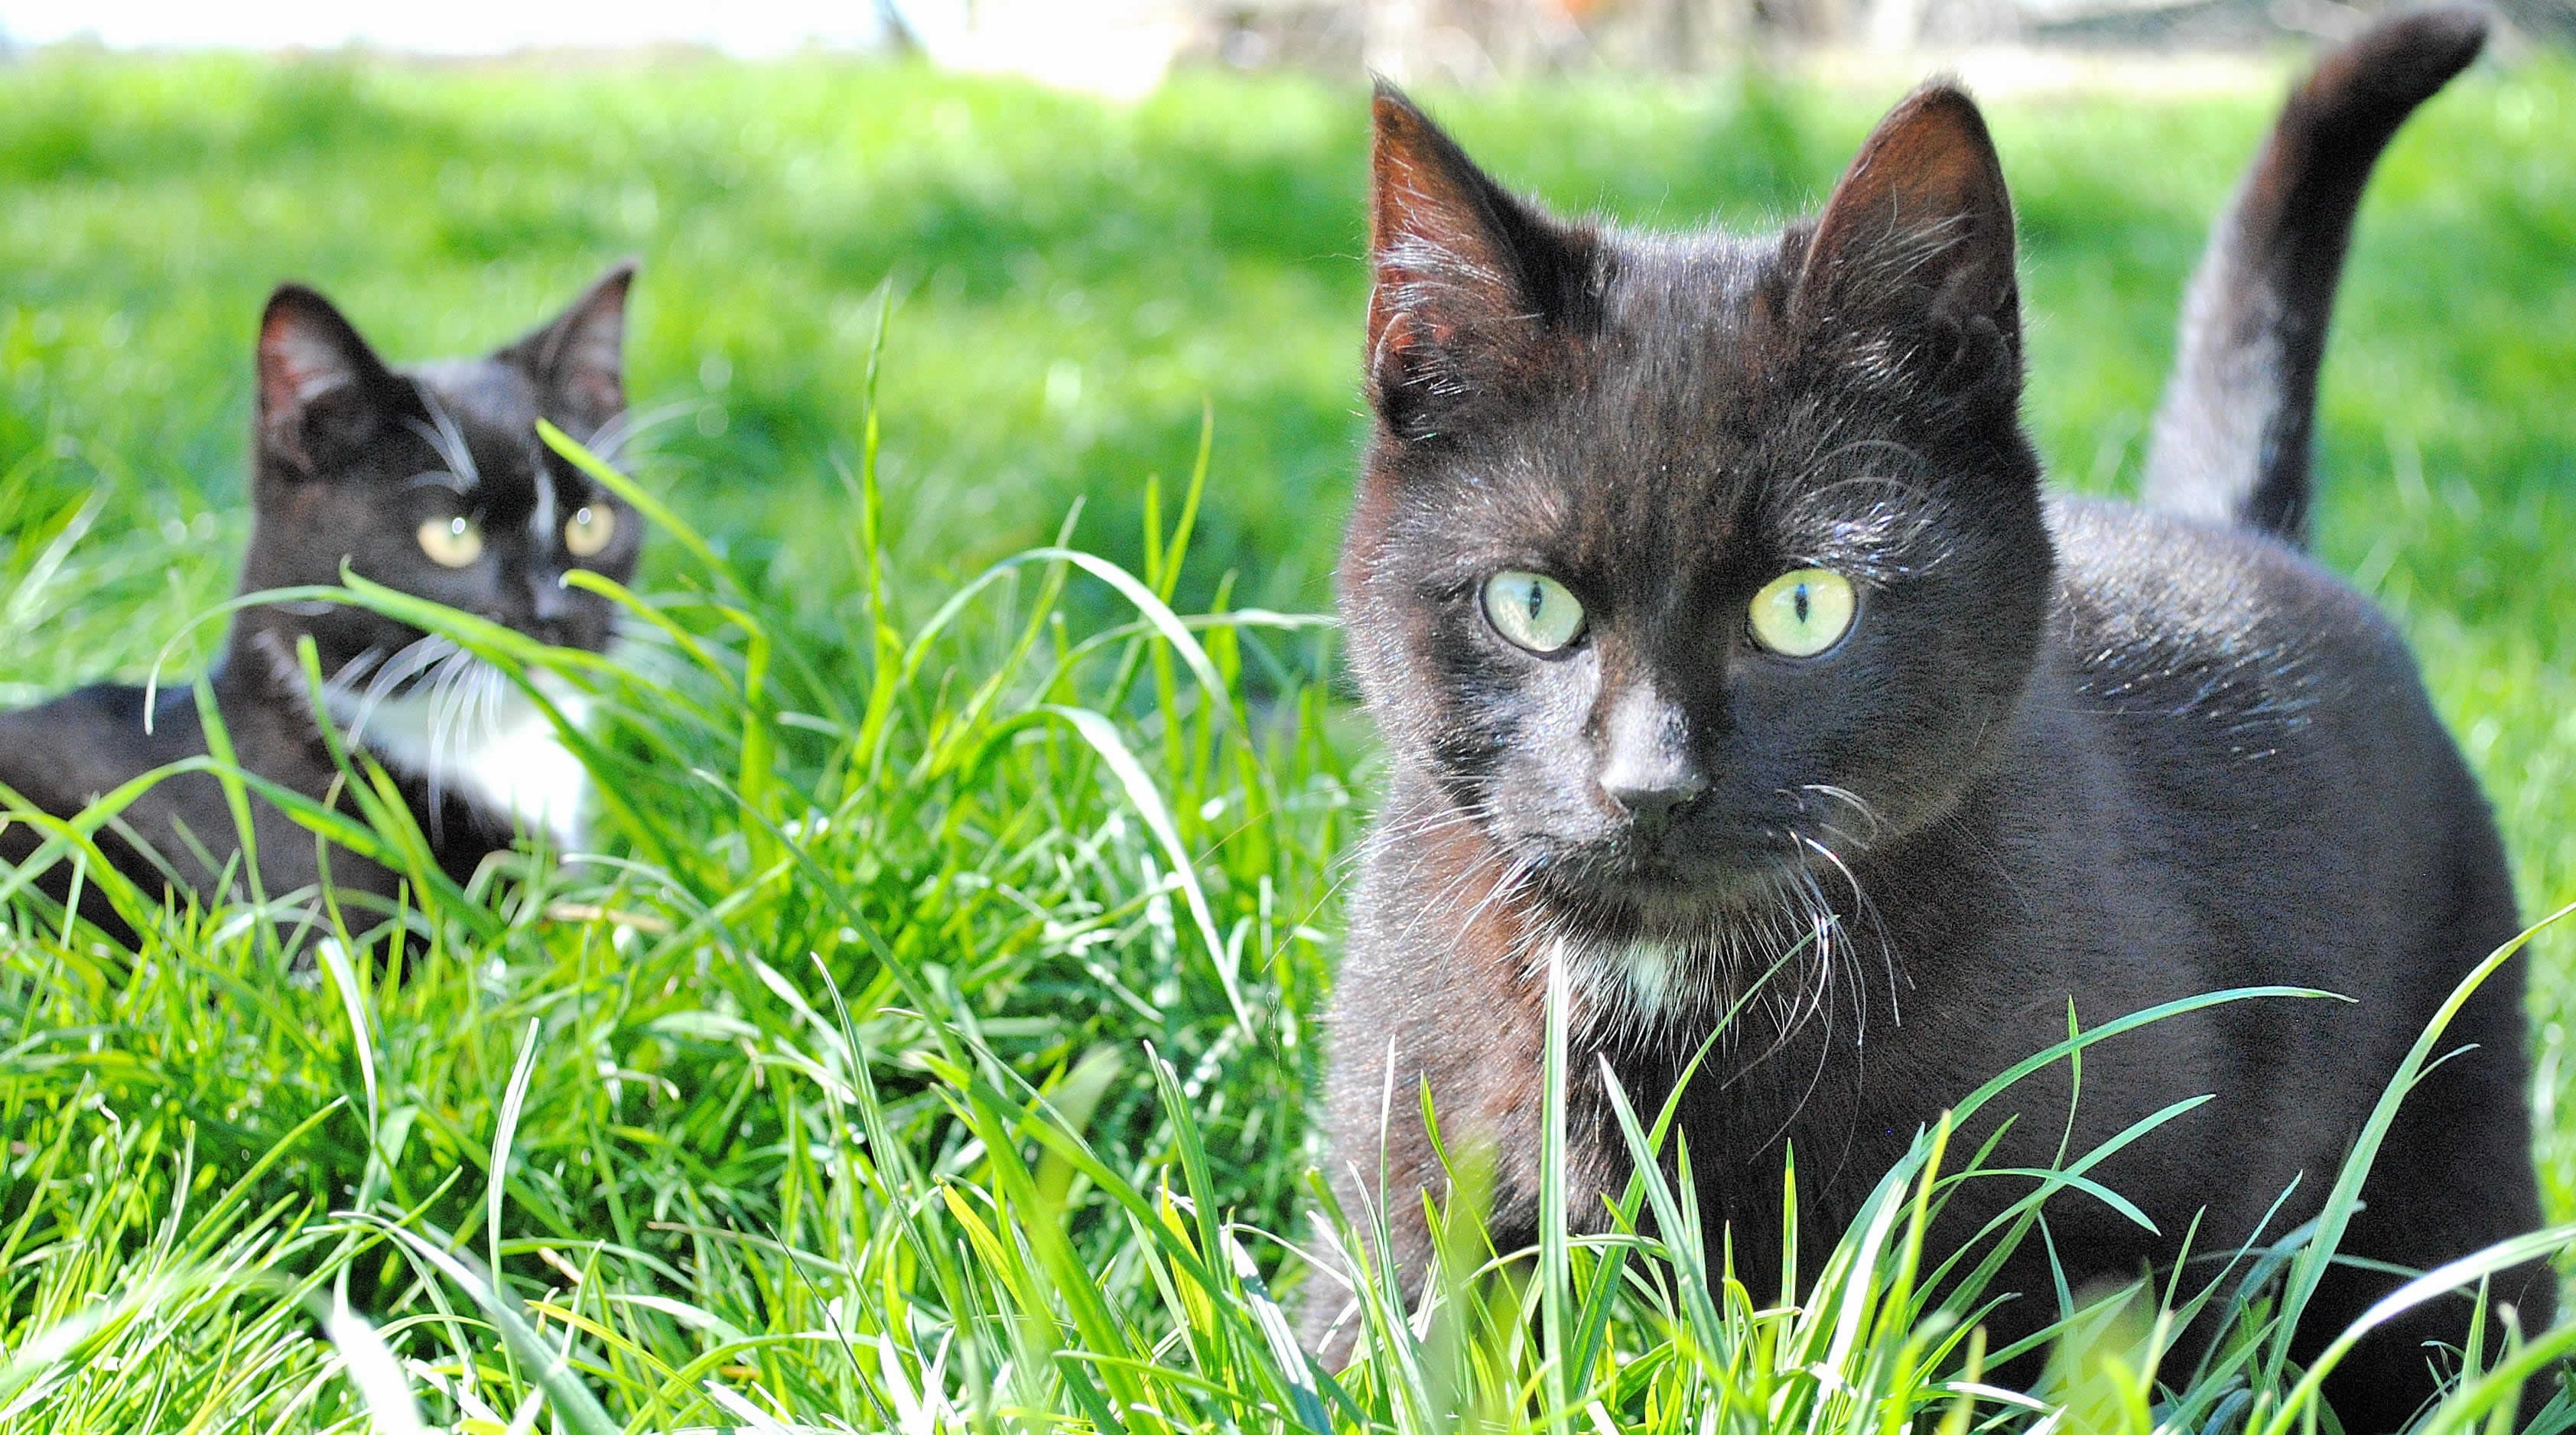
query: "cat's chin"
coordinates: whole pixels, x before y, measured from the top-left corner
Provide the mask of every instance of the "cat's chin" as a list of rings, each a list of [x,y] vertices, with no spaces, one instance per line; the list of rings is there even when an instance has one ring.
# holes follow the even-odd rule
[[[1683,853],[1630,848],[1558,847],[1523,854],[1537,892],[1558,910],[1648,933],[1696,932],[1735,913],[1777,906],[1783,889],[1801,881],[1802,870],[1791,844],[1749,841],[1715,849],[1702,848]]]

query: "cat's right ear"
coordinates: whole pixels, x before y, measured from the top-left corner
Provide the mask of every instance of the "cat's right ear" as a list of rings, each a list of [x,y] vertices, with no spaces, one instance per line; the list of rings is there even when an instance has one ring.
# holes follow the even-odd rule
[[[1516,199],[1481,171],[1450,138],[1394,87],[1380,81],[1374,95],[1370,238],[1373,285],[1369,304],[1367,373],[1372,402],[1392,429],[1411,438],[1437,431],[1439,409],[1483,384],[1509,375],[1543,331],[1573,318],[1587,295],[1597,295],[1587,246]]]
[[[2018,393],[2021,343],[2012,208],[1994,145],[1975,102],[1956,86],[1936,81],[1915,92],[1881,119],[1836,187],[1807,241],[1793,307],[1807,331],[1835,342],[1854,340],[1945,387],[1987,386]]]
[[[570,419],[577,436],[587,439],[624,410],[623,359],[627,299],[639,264],[630,258],[612,266],[556,318],[503,349],[495,357],[518,364],[542,386],[550,413]]]
[[[257,347],[258,405],[257,432],[263,456],[283,462],[307,476],[319,476],[330,449],[363,441],[379,422],[400,384],[344,316],[317,291],[291,282],[274,291],[263,314]]]

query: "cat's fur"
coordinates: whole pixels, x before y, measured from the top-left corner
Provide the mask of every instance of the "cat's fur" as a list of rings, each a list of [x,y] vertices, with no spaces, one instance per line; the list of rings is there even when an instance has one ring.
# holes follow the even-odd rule
[[[1783,1164],[1794,1147],[1806,1272],[1923,1124],[2011,1063],[2066,1036],[2069,1003],[2088,1027],[2172,999],[2250,983],[2316,986],[2356,999],[2244,1001],[2106,1042],[2087,1054],[2070,1150],[2080,1154],[2169,1102],[2217,1096],[2091,1171],[2155,1219],[2160,1236],[2081,1196],[2051,1205],[2053,1245],[2074,1280],[2135,1278],[2201,1219],[2199,1251],[2282,1234],[2312,1213],[2384,1082],[2455,981],[2518,927],[2493,820],[2390,625],[2296,547],[2318,338],[2360,182],[2399,119],[2475,55],[2483,24],[2454,11],[2395,21],[2334,58],[2301,89],[2228,221],[2199,289],[2157,461],[2159,512],[2049,496],[2018,419],[2022,356],[2011,208],[1984,122],[1963,93],[1935,83],[1892,111],[1814,219],[1773,237],[1653,236],[1557,220],[1503,191],[1400,95],[1377,96],[1367,381],[1377,420],[1338,577],[1355,673],[1390,750],[1391,786],[1353,895],[1326,1094],[1330,1177],[1347,1209],[1384,1211],[1408,1282],[1428,1264],[1420,1192],[1446,1183],[1418,1105],[1426,1081],[1449,1147],[1492,1150],[1494,1235],[1506,1250],[1534,1233],[1545,972],[1569,964],[1572,1211],[1596,1226],[1628,1163],[1597,1072],[1606,1061],[1641,1112],[1654,1112],[1728,1004],[1786,955],[1679,1100],[1708,1232],[1730,1230],[1737,1272],[1778,1271]],[[2382,1152],[2347,1251],[2420,1268],[2536,1226],[2518,968],[2507,967],[2462,1012],[2449,1043],[2476,1046],[2424,1080]],[[2420,1339],[2461,1336],[2468,1305],[2456,1299],[2396,1326],[2348,1361],[2331,1394],[2355,1430],[2392,1426],[2429,1387]],[[1748,640],[1747,603],[1768,580],[1813,565],[1853,577],[1861,610],[1841,645],[1810,659],[1779,657]],[[1503,640],[1476,596],[1497,570],[1547,573],[1581,599],[1588,627],[1548,657]],[[1996,1165],[2051,1165],[2070,1117],[2063,1066],[2019,1086]],[[2004,1272],[2006,1334],[2053,1317],[2053,1285],[2035,1239]],[[2310,1349],[2393,1283],[2385,1276],[2337,1274],[2309,1314]],[[1349,1340],[1329,1272],[1308,1300],[1308,1339],[1330,1353]],[[1961,1235],[2026,1184],[1992,1179],[1959,1190],[1949,1230]],[[2548,1273],[2527,1268],[2496,1286],[2532,1329],[2553,1309]]]
[[[340,582],[343,571],[474,614],[551,644],[603,651],[612,639],[612,605],[562,581],[576,565],[624,583],[633,573],[642,526],[634,510],[542,445],[534,425],[541,416],[596,449],[614,450],[624,430],[623,335],[632,264],[617,265],[552,322],[484,357],[389,369],[329,301],[305,286],[282,285],[269,300],[259,328],[252,482],[255,523],[239,586],[242,594]],[[441,639],[358,605],[275,601],[241,609],[204,678],[242,769],[312,799],[327,799],[343,777],[328,751],[297,656],[299,641],[314,642],[333,723],[396,776],[441,869],[461,882],[523,830],[560,847],[576,840],[586,775],[539,706],[495,669]],[[66,818],[138,774],[208,752],[193,687],[164,686],[148,705],[142,687],[100,683],[0,718],[0,782],[41,811]],[[101,847],[147,893],[215,898],[228,873],[234,896],[249,892],[235,821],[211,772],[171,775],[128,807]],[[270,899],[312,899],[325,875],[354,923],[393,908],[404,880],[394,871],[317,842],[276,807],[253,797],[259,886]],[[418,530],[459,516],[479,526],[481,556],[459,568],[433,561]],[[607,546],[583,558],[567,549],[567,526],[586,508],[609,523]],[[0,862],[24,863],[45,835],[20,819],[0,827]],[[133,932],[92,881],[81,913],[120,939]],[[38,882],[59,902],[69,897],[70,864],[56,864]]]
[[[2305,542],[2315,390],[2335,290],[2362,188],[2378,155],[2411,111],[2475,56],[2483,41],[2483,23],[2467,12],[2436,12],[2373,29],[2329,56],[2291,98],[2216,229],[2186,296],[2179,355],[2155,424],[2144,480],[2148,506],[2208,522],[2256,527],[2297,545]]]

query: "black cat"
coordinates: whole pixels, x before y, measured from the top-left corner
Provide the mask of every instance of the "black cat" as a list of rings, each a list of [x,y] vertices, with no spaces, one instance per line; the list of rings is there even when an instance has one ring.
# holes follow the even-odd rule
[[[486,357],[390,370],[331,304],[311,289],[285,284],[270,298],[259,329],[252,494],[256,518],[239,590],[339,584],[342,571],[482,617],[550,644],[603,651],[612,637],[612,605],[562,581],[577,566],[626,582],[635,568],[642,526],[635,511],[539,442],[540,416],[596,449],[614,450],[623,432],[623,315],[634,266],[612,268],[556,320]],[[499,672],[447,639],[344,603],[271,602],[241,610],[202,685],[211,693],[241,768],[318,801],[343,777],[327,750],[297,653],[300,639],[313,640],[334,724],[396,776],[441,869],[460,882],[523,828],[560,846],[574,841],[587,777],[540,708]],[[145,689],[102,683],[0,718],[0,781],[42,812],[68,817],[137,775],[208,751],[193,688],[163,688],[147,710]],[[229,870],[233,896],[249,891],[234,819],[215,775],[189,771],[158,782],[99,841],[116,866],[151,895],[174,889],[211,902]],[[270,899],[314,895],[325,874],[345,906],[390,911],[404,883],[397,871],[318,843],[275,806],[253,800],[258,881]],[[0,862],[24,864],[46,835],[22,819],[0,826]],[[133,930],[92,881],[80,901],[81,914],[124,941]],[[72,868],[61,862],[37,882],[59,902],[69,899]]]
[[[2087,1056],[2071,1149],[2080,1153],[2174,1100],[2218,1096],[2093,1171],[2156,1219],[2162,1238],[2085,1199],[2051,1206],[2053,1242],[2074,1280],[2135,1278],[2205,1212],[2197,1250],[2241,1244],[2297,1177],[2271,1237],[2311,1215],[2400,1057],[2459,978],[2518,927],[2493,820],[2395,633],[2366,601],[2298,552],[2315,363],[2354,204],[2372,162],[2404,116],[2474,57],[2483,22],[2441,11],[2387,23],[2329,60],[2296,94],[2217,236],[2153,461],[2155,512],[2049,496],[2017,415],[2023,360],[2012,212],[1986,125],[1964,93],[1935,83],[1900,104],[1871,135],[1818,218],[1772,237],[1652,236],[1557,220],[1502,190],[1399,94],[1377,95],[1366,387],[1378,418],[1338,575],[1356,675],[1390,750],[1392,785],[1364,858],[1331,1025],[1329,1172],[1347,1209],[1384,1211],[1408,1281],[1429,1258],[1418,1192],[1444,1183],[1415,1095],[1426,1080],[1450,1148],[1486,1142],[1498,1162],[1491,1220],[1506,1250],[1534,1233],[1545,971],[1569,970],[1573,1210],[1596,1225],[1628,1162],[1595,1072],[1604,1059],[1647,1113],[1746,985],[1786,957],[1679,1099],[1708,1232],[1730,1229],[1737,1271],[1778,1270],[1783,1159],[1794,1146],[1806,1272],[1924,1123],[2016,1060],[2065,1037],[2070,1000],[2088,1026],[2174,998],[2262,982],[2324,987],[2356,1001],[2245,1001],[2110,1041]],[[2450,1029],[2474,1048],[2425,1079],[2379,1159],[2346,1251],[2419,1269],[2536,1226],[2519,970],[2507,969]],[[2393,1427],[2431,1387],[2420,1340],[2463,1335],[2463,1300],[2398,1324],[2345,1364],[2329,1395],[2353,1429]],[[2069,1117],[2064,1067],[2019,1087],[1998,1165],[2050,1165]],[[2006,1336],[2054,1318],[2044,1250],[2033,1240],[2004,1272]],[[2311,1351],[2394,1280],[2342,1273],[2311,1307]],[[2497,1283],[2529,1329],[2550,1319],[2553,1283],[2537,1266]],[[1328,1279],[1308,1305],[1308,1338],[1329,1353],[1348,1342]],[[2001,1179],[1963,1187],[1951,1214],[1973,1223],[2020,1191]]]

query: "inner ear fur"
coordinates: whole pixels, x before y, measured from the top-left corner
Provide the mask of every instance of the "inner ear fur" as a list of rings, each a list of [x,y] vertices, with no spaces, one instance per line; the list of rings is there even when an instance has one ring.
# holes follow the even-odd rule
[[[1547,330],[1580,322],[1584,306],[1597,297],[1587,237],[1566,230],[1507,192],[1472,162],[1455,142],[1395,88],[1380,81],[1373,102],[1370,244],[1373,276],[1367,323],[1367,370],[1372,397],[1384,417],[1400,430],[1411,428],[1427,409],[1511,368],[1514,351]]]
[[[257,383],[257,433],[263,449],[309,472],[317,466],[316,446],[363,440],[385,413],[400,405],[405,386],[381,361],[357,330],[327,298],[303,284],[285,283],[274,290],[262,314],[256,353]]]
[[[2015,383],[2019,375],[2020,335],[2012,206],[1992,139],[1974,102],[1956,86],[1935,81],[1902,101],[1876,126],[1835,188],[1811,235],[1796,288],[1793,311],[1809,330],[1888,329],[1929,325],[1952,334],[1956,348],[1927,356],[1954,379],[1962,360],[1980,356],[1999,361]],[[1992,377],[1991,361],[1965,377]]]

